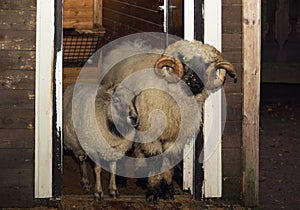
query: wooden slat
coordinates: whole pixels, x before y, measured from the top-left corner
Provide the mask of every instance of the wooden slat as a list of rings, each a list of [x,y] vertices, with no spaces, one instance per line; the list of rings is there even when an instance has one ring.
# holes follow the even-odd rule
[[[163,1],[153,0],[121,0],[122,2],[136,6],[143,8],[144,8],[156,11],[158,7],[158,6],[163,4]],[[106,6],[107,2],[111,0],[104,0],[103,3],[104,1],[104,6]]]
[[[34,103],[35,95],[34,90],[0,90],[0,95],[2,99],[0,101],[0,109],[34,109]]]
[[[27,149],[33,149],[34,145],[34,130],[32,129],[0,129],[0,149],[16,149],[20,148]]]
[[[258,205],[259,177],[259,116],[260,82],[260,72],[261,56],[260,52],[261,48],[261,1],[259,0],[254,1],[242,0],[243,16],[242,20],[243,26],[243,67],[244,71],[243,78],[244,85],[243,92],[243,131],[242,135],[243,143],[243,199],[246,206],[254,206]]]
[[[29,128],[33,129],[34,121],[34,111],[33,109],[27,110],[29,109],[23,110],[14,110],[4,109],[0,109],[0,128]]]
[[[104,17],[109,18],[114,21],[118,21],[123,24],[126,25],[130,26],[138,30],[142,30],[146,32],[149,31],[157,31],[161,29],[161,25],[141,19],[135,17],[131,15],[123,14],[125,13],[120,13],[117,11],[109,9],[105,7],[103,9],[103,13]],[[105,24],[104,27],[106,27]]]
[[[7,50],[3,51],[0,51],[0,71],[9,70],[34,70],[35,68],[35,51],[32,51]]]
[[[241,172],[241,152],[240,148],[223,148],[222,151],[222,161],[223,165],[222,168],[223,176],[226,177],[240,177],[241,175],[240,170]]]
[[[29,187],[33,188],[33,168],[29,169],[1,169],[0,178],[0,188],[7,187],[13,187],[17,188],[24,187]]]
[[[242,128],[241,121],[229,121],[231,122],[226,122],[225,127],[223,132],[222,141],[222,147],[225,148],[236,148],[240,149],[242,144],[241,140],[242,136]],[[239,158],[241,157],[236,157]]]
[[[3,89],[12,89],[10,90],[21,89],[34,90],[35,80],[35,72],[33,71],[13,70],[3,70],[5,71],[0,71],[0,90]],[[0,62],[1,64],[1,60],[0,58]]]
[[[23,209],[26,207],[32,207],[35,205],[35,201],[33,197],[34,193],[33,192],[33,187],[2,187],[0,191],[0,207],[6,208],[4,207],[19,207]]]
[[[33,169],[33,150],[31,149],[0,149],[0,170],[5,169]]]
[[[15,30],[0,30],[0,49],[3,50],[35,50],[35,38],[36,32],[34,31],[21,31],[18,33],[17,34]]]
[[[29,10],[32,11],[36,11],[36,0],[25,0],[19,1],[5,0],[1,0],[0,3],[0,9],[3,10],[20,10],[25,11]]]
[[[242,9],[241,5],[224,5],[222,6],[222,10],[223,24],[222,29],[224,33],[236,33],[241,34],[242,32],[241,18],[237,18],[242,16]]]
[[[225,97],[226,97],[226,107],[223,108],[226,108],[226,120],[227,122],[234,121],[242,121],[242,94],[240,93],[227,93]]]
[[[134,16],[134,17],[139,18],[143,20],[158,24],[161,24],[163,21],[163,16],[156,11],[158,10],[151,10],[147,8],[133,5],[131,4],[126,3],[122,1],[117,1],[111,0],[105,2],[105,8],[112,10],[119,11],[117,12],[121,13]]]
[[[24,30],[35,30],[35,23],[36,11],[30,11],[32,10],[27,11],[7,10],[1,10],[0,8],[0,30],[7,30],[11,29],[19,31]]]

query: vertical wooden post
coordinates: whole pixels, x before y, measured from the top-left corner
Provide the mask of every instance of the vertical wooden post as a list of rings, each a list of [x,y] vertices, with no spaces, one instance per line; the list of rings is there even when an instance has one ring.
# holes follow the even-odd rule
[[[94,7],[93,10],[94,8],[93,15],[93,27],[96,28],[100,28],[101,25],[102,27],[102,8],[103,4],[102,0],[94,0],[94,4],[93,2]]]
[[[243,12],[243,16],[242,20],[243,28],[243,86],[244,84],[243,93],[243,129],[242,133],[243,153],[243,199],[246,206],[254,206],[258,205],[258,192],[259,188],[258,184],[259,176],[259,121],[260,83],[260,75],[261,53],[261,0],[242,0]]]

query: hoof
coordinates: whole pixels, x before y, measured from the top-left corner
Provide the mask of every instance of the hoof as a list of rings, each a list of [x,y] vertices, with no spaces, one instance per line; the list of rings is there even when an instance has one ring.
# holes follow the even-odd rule
[[[161,184],[162,194],[163,196],[161,197],[165,200],[174,200],[174,193],[175,195],[173,184],[169,184],[164,180],[162,180]]]
[[[162,197],[162,193],[160,185],[152,187],[148,187],[148,191],[146,196],[146,200],[149,202],[153,203],[157,203],[158,202],[160,197]]]
[[[95,192],[94,195],[96,201],[102,201],[104,197],[104,196],[103,192]]]
[[[82,180],[81,179],[80,184],[83,190],[87,191],[87,192],[91,191],[92,187],[92,186],[88,181],[84,181]]]
[[[110,196],[114,199],[118,199],[116,198],[120,197],[120,194],[118,190],[117,189],[115,190],[110,190]]]

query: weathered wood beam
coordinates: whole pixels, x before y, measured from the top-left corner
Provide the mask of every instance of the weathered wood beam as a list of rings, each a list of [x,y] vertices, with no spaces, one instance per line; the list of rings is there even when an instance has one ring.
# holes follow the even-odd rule
[[[260,84],[260,76],[261,54],[261,0],[242,0],[243,16],[242,20],[243,28],[243,71],[244,69],[243,78],[243,126],[242,130],[243,166],[243,198],[245,206],[254,206],[258,205],[258,196],[259,186],[258,182],[259,178],[259,122]]]

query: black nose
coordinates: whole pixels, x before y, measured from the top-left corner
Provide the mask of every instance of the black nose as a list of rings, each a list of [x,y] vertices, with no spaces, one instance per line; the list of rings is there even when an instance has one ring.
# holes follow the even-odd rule
[[[130,124],[135,127],[137,127],[139,122],[138,118],[136,114],[132,114],[129,116],[130,122]]]

